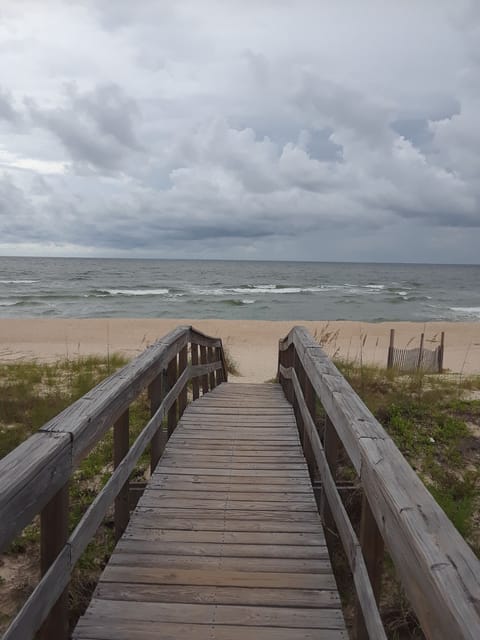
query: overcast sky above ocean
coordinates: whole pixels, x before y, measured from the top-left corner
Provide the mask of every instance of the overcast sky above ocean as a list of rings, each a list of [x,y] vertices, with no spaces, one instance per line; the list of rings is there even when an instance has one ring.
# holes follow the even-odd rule
[[[480,223],[480,3],[475,0],[382,0],[348,1],[228,0],[208,1],[114,0],[2,0],[0,7],[0,254],[36,255],[456,262],[479,262]]]

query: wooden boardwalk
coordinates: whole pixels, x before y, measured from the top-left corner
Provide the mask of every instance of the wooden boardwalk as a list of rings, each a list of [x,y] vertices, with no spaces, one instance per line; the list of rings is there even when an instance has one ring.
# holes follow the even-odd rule
[[[333,640],[348,638],[320,520],[300,442],[292,408],[278,384],[224,384],[187,407],[126,529],[102,575],[89,608],[78,624],[73,637],[79,640],[265,640]]]

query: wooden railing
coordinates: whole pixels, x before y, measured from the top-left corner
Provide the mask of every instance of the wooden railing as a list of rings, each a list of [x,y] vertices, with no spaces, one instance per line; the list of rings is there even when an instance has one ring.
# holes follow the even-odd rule
[[[190,327],[179,327],[151,346],[147,350],[58,415],[22,444],[0,461],[0,552],[39,512],[41,516],[41,580],[3,636],[4,640],[30,640],[40,628],[44,640],[65,640],[68,636],[68,585],[73,568],[100,525],[110,505],[114,503],[115,536],[119,539],[129,520],[128,488],[129,478],[138,460],[149,444],[152,471],[162,455],[162,420],[167,416],[167,437],[171,435],[187,404],[187,382],[192,381],[193,400],[199,397],[201,387],[204,394],[228,378],[222,341],[206,336]],[[68,483],[76,467],[110,428],[113,428],[114,449],[113,454],[114,472],[85,513],[72,533],[68,537]],[[129,449],[129,405],[148,387],[152,417]]]
[[[279,345],[279,380],[295,410],[301,439],[312,476],[320,475],[322,489],[321,512],[325,528],[338,531],[353,577],[358,603],[354,632],[357,640],[386,638],[378,608],[385,545],[424,633],[430,640],[474,640],[480,638],[480,562],[438,505],[385,431],[309,333],[302,327],[295,327]],[[343,447],[355,470],[363,492],[360,532],[358,538],[338,491],[335,480],[341,446]],[[325,427],[320,434],[315,421],[317,397],[326,413]]]

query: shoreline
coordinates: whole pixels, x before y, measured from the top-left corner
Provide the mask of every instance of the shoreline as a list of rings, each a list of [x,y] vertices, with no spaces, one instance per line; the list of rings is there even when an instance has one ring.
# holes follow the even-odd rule
[[[445,331],[445,351],[444,366],[446,370],[467,375],[480,373],[480,322],[390,322],[374,323],[351,321],[277,321],[250,320],[138,318],[56,318],[52,319],[26,318],[0,319],[0,362],[17,362],[33,360],[45,362],[91,355],[106,355],[110,353],[120,353],[131,358],[178,325],[192,325],[207,334],[220,337],[238,365],[241,376],[235,379],[240,382],[262,382],[276,376],[278,341],[295,325],[303,325],[320,341],[328,354],[359,362],[384,366],[386,362],[390,329],[395,329],[395,346],[402,348],[418,347],[421,333],[425,332],[425,347],[434,349],[439,343],[441,331]]]

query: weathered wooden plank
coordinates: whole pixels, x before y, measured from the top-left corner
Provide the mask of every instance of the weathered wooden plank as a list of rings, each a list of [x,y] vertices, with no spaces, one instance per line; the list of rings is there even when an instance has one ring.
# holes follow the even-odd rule
[[[296,572],[277,571],[273,572],[252,570],[246,571],[227,569],[210,568],[206,570],[190,568],[179,568],[174,571],[170,568],[147,566],[132,567],[124,564],[108,563],[102,575],[101,582],[128,582],[148,584],[202,585],[206,586],[227,587],[309,589],[336,589],[336,584],[332,573]]]
[[[338,609],[328,608],[286,607],[250,606],[238,605],[234,606],[218,604],[214,605],[206,603],[198,604],[175,603],[175,607],[170,603],[131,602],[125,601],[99,600],[95,598],[91,603],[89,609],[84,617],[85,624],[90,619],[118,620],[141,621],[147,620],[156,623],[183,623],[186,619],[191,624],[203,624],[221,626],[226,624],[244,626],[260,626],[320,629],[324,628],[333,629],[344,629],[342,614]]]
[[[150,622],[122,620],[121,626],[113,630],[110,620],[90,621],[85,622],[74,635],[75,640],[192,640],[212,640],[212,634],[211,625],[201,624],[187,624],[165,623],[155,625]],[[244,640],[248,638],[255,638],[259,640],[347,640],[347,635],[345,631],[338,629],[299,629],[272,627],[217,625],[215,629],[215,640]]]
[[[273,520],[269,518],[249,519],[227,519],[203,518],[199,516],[181,517],[167,516],[159,512],[150,511],[141,511],[141,520],[136,520],[136,525],[145,528],[155,528],[175,530],[206,531],[233,531],[256,532],[317,532],[320,526],[318,522],[309,522],[294,520]]]
[[[202,603],[217,604],[275,606],[286,607],[340,608],[340,599],[335,589],[301,589],[238,587],[224,587],[220,588],[200,585],[182,585],[142,584],[118,582],[102,582],[96,590],[95,597],[100,600],[133,601],[172,603]]]
[[[327,543],[321,530],[312,533],[302,532],[297,533],[293,532],[287,533],[278,532],[204,531],[175,530],[165,529],[146,529],[135,525],[131,525],[124,535],[124,539],[153,540],[160,542],[182,542],[257,545],[263,544],[274,545],[282,545],[323,546]]]

